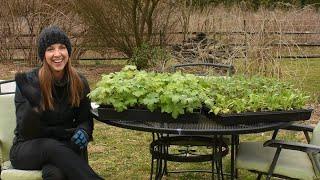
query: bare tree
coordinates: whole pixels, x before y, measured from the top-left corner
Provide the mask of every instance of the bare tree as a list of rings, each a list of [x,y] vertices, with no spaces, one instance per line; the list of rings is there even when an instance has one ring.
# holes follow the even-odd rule
[[[97,50],[104,51],[108,47],[113,48],[121,52],[125,53],[128,57],[132,57],[135,47],[141,47],[142,44],[148,44],[153,45],[159,42],[154,34],[159,32],[161,28],[168,26],[167,21],[158,21],[160,16],[159,3],[164,3],[159,0],[107,0],[109,1],[101,0],[93,0],[89,1],[85,0],[70,0],[73,4],[74,9],[88,26],[87,28],[88,34],[87,43],[93,43],[92,46],[95,46]],[[163,27],[158,25],[163,22]]]
[[[1,58],[6,60],[15,59],[23,59],[28,64],[36,64],[40,61],[37,61],[37,36],[43,27],[54,24],[60,26],[68,32],[74,29],[79,23],[74,15],[67,9],[68,5],[68,1],[61,0],[53,2],[48,0],[9,0],[11,1],[0,0],[2,5],[0,12],[1,12],[0,19],[1,25],[0,30],[1,34],[0,38],[1,48],[0,54]],[[75,42],[79,41],[73,40]]]

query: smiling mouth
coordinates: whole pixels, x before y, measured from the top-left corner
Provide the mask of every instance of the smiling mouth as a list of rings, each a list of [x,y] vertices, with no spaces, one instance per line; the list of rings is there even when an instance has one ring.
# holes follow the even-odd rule
[[[64,60],[60,59],[59,60],[55,60],[52,62],[56,63],[60,63]]]

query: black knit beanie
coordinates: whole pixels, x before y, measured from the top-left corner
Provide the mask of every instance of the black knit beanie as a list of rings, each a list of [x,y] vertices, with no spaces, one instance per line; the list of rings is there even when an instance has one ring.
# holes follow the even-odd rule
[[[38,55],[41,61],[43,61],[45,54],[46,49],[51,45],[53,44],[60,43],[65,45],[67,49],[69,57],[70,57],[72,50],[71,44],[70,40],[64,31],[62,31],[59,27],[55,26],[51,26],[43,29],[41,33],[39,34],[38,47]]]

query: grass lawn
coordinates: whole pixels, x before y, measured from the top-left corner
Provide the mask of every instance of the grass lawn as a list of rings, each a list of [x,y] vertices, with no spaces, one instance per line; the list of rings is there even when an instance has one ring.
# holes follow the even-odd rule
[[[149,144],[152,139],[151,134],[147,133],[123,129],[107,125],[96,121],[94,135],[94,142],[91,143],[89,147],[89,161],[92,166],[99,174],[107,179],[148,179],[150,172],[150,165],[151,157],[149,151]],[[312,101],[315,102],[319,96],[320,82],[320,59],[314,59],[306,61],[283,62],[286,70],[286,75],[284,78],[294,83],[298,87],[303,89],[310,93],[313,97]],[[186,169],[210,169],[210,163],[172,163],[169,163],[169,170]],[[169,176],[165,176],[164,179],[209,179],[211,178],[210,174],[202,173],[183,173],[181,174],[169,174]],[[250,141],[265,140],[271,138],[271,132],[255,134],[240,136],[241,141]],[[301,133],[283,132],[280,134],[280,138],[293,139],[303,139]],[[252,180],[256,178],[256,175],[247,171],[240,171],[240,180]],[[227,170],[230,165],[230,162],[227,157],[224,162]]]
[[[307,60],[302,60],[290,61],[284,60],[281,64],[285,67],[284,69],[286,76],[285,78],[292,82],[292,84],[295,84],[298,88],[302,89],[308,93],[315,99],[312,100],[319,102],[320,92],[320,59],[311,59]]]
[[[149,153],[149,144],[152,139],[151,134],[142,132],[123,129],[106,125],[100,122],[95,122],[94,141],[89,146],[89,161],[91,165],[99,174],[107,179],[149,179],[151,157]],[[169,162],[169,170],[190,169],[210,169],[210,163],[181,163]],[[206,173],[182,173],[180,174],[170,174],[163,179],[211,179],[211,175]],[[257,134],[245,135],[240,136],[241,141],[253,141],[270,139],[272,132],[266,132]],[[294,139],[302,139],[302,134],[297,134],[288,131],[280,133],[279,138]],[[247,171],[241,170],[240,173],[240,179],[247,180],[255,180],[256,175]],[[226,170],[230,168],[229,156],[227,156],[224,161],[225,167]]]

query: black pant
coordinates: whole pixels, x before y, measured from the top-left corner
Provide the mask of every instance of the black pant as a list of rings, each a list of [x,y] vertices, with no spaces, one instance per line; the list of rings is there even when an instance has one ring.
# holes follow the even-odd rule
[[[45,138],[40,138],[17,143],[12,146],[10,153],[10,159],[12,164],[14,168],[26,170],[42,170],[42,175],[44,180],[58,180],[62,179],[75,180],[89,180],[102,179],[92,169],[84,158],[80,156],[80,151],[73,150],[72,146],[66,142],[61,142],[53,139]]]

